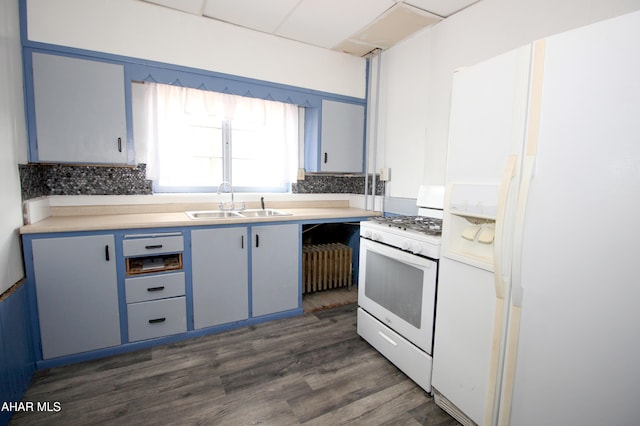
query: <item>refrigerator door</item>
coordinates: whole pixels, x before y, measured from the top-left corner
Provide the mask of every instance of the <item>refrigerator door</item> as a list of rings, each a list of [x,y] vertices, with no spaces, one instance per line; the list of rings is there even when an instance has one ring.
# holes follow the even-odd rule
[[[519,173],[524,137],[531,55],[529,45],[457,72],[454,76],[446,183],[447,190],[443,223],[443,247],[439,273],[432,385],[435,391],[447,400],[447,410],[463,421],[465,416],[478,424],[489,424],[493,421],[495,396],[498,388],[504,328],[504,299],[509,281],[496,280],[496,255],[505,256],[504,250],[496,250],[495,244],[505,247],[508,255],[511,240],[510,229],[503,226],[513,215],[515,194],[518,188]],[[510,265],[508,261],[500,263],[499,274]],[[474,203],[465,207],[465,197]]]
[[[521,426],[546,424],[615,425],[637,425],[640,413],[637,395],[640,353],[640,287],[638,277],[640,222],[640,73],[640,11],[547,39],[538,134],[528,151],[537,152],[530,187],[522,236],[521,256],[514,260],[514,312],[521,310],[518,336],[517,321],[512,322],[511,346],[518,349],[509,355],[512,374],[503,392],[501,423]]]
[[[529,80],[530,47],[528,45],[456,72],[453,77],[446,176],[446,184],[478,184],[499,185],[507,158],[510,154],[521,155],[523,143]]]
[[[490,372],[494,326],[494,315],[498,300],[495,296],[493,274],[483,269],[446,258],[440,258],[440,266],[436,318],[436,325],[433,360],[432,387],[466,416],[478,424],[483,424],[486,404],[492,379]],[[449,412],[464,424],[468,424],[458,414]]]

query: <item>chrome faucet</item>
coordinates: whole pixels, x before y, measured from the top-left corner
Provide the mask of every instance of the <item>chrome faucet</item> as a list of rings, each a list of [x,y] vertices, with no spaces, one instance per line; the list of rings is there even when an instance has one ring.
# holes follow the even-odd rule
[[[231,201],[230,206],[228,209],[226,206],[227,204],[223,202],[219,202],[219,209],[222,210],[234,210],[235,207],[234,196],[233,188],[230,182],[226,181],[223,181],[218,187],[217,194],[221,194],[221,192],[225,191],[225,188],[229,188],[225,192],[230,192],[231,196]]]
[[[236,210],[236,204],[234,200],[234,192],[233,187],[229,181],[223,181],[218,187],[217,194],[221,194],[222,191],[231,193],[231,200],[230,204],[222,202],[219,203],[219,210]],[[239,210],[245,210],[246,206],[245,202],[240,202],[237,206]]]

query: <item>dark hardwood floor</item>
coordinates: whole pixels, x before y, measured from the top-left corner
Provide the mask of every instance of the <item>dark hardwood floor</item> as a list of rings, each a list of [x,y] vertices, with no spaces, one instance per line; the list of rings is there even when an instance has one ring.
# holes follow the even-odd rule
[[[16,413],[10,425],[89,425],[106,424],[129,425],[141,424],[170,425],[208,424],[213,425],[331,425],[348,424],[371,425],[459,425],[456,421],[434,404],[432,398],[377,352],[356,333],[356,304],[349,305],[305,314],[301,316],[161,346],[103,359],[37,372],[23,401],[60,403],[60,412],[36,412]]]

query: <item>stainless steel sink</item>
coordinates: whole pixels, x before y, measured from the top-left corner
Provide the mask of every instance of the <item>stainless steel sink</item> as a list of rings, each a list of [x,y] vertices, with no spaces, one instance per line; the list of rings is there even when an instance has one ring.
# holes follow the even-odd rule
[[[284,212],[272,209],[246,209],[248,210],[236,211],[217,210],[199,211],[187,211],[185,212],[189,218],[193,220],[202,219],[227,219],[247,217],[263,217],[284,216],[291,215],[291,213]]]
[[[248,217],[261,217],[280,216],[284,216],[291,215],[291,213],[283,212],[278,210],[270,209],[248,209],[239,212],[241,216]]]
[[[211,210],[209,211],[187,211],[185,212],[190,219],[219,219],[238,218],[243,217],[238,212],[234,211]]]

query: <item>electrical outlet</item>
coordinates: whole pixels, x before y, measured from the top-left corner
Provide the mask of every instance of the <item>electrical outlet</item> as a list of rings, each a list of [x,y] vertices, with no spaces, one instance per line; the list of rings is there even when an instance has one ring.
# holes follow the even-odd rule
[[[299,168],[297,172],[297,180],[304,180],[305,178],[305,169],[303,168]]]
[[[380,169],[380,181],[389,181],[390,179],[390,168],[384,168]]]

